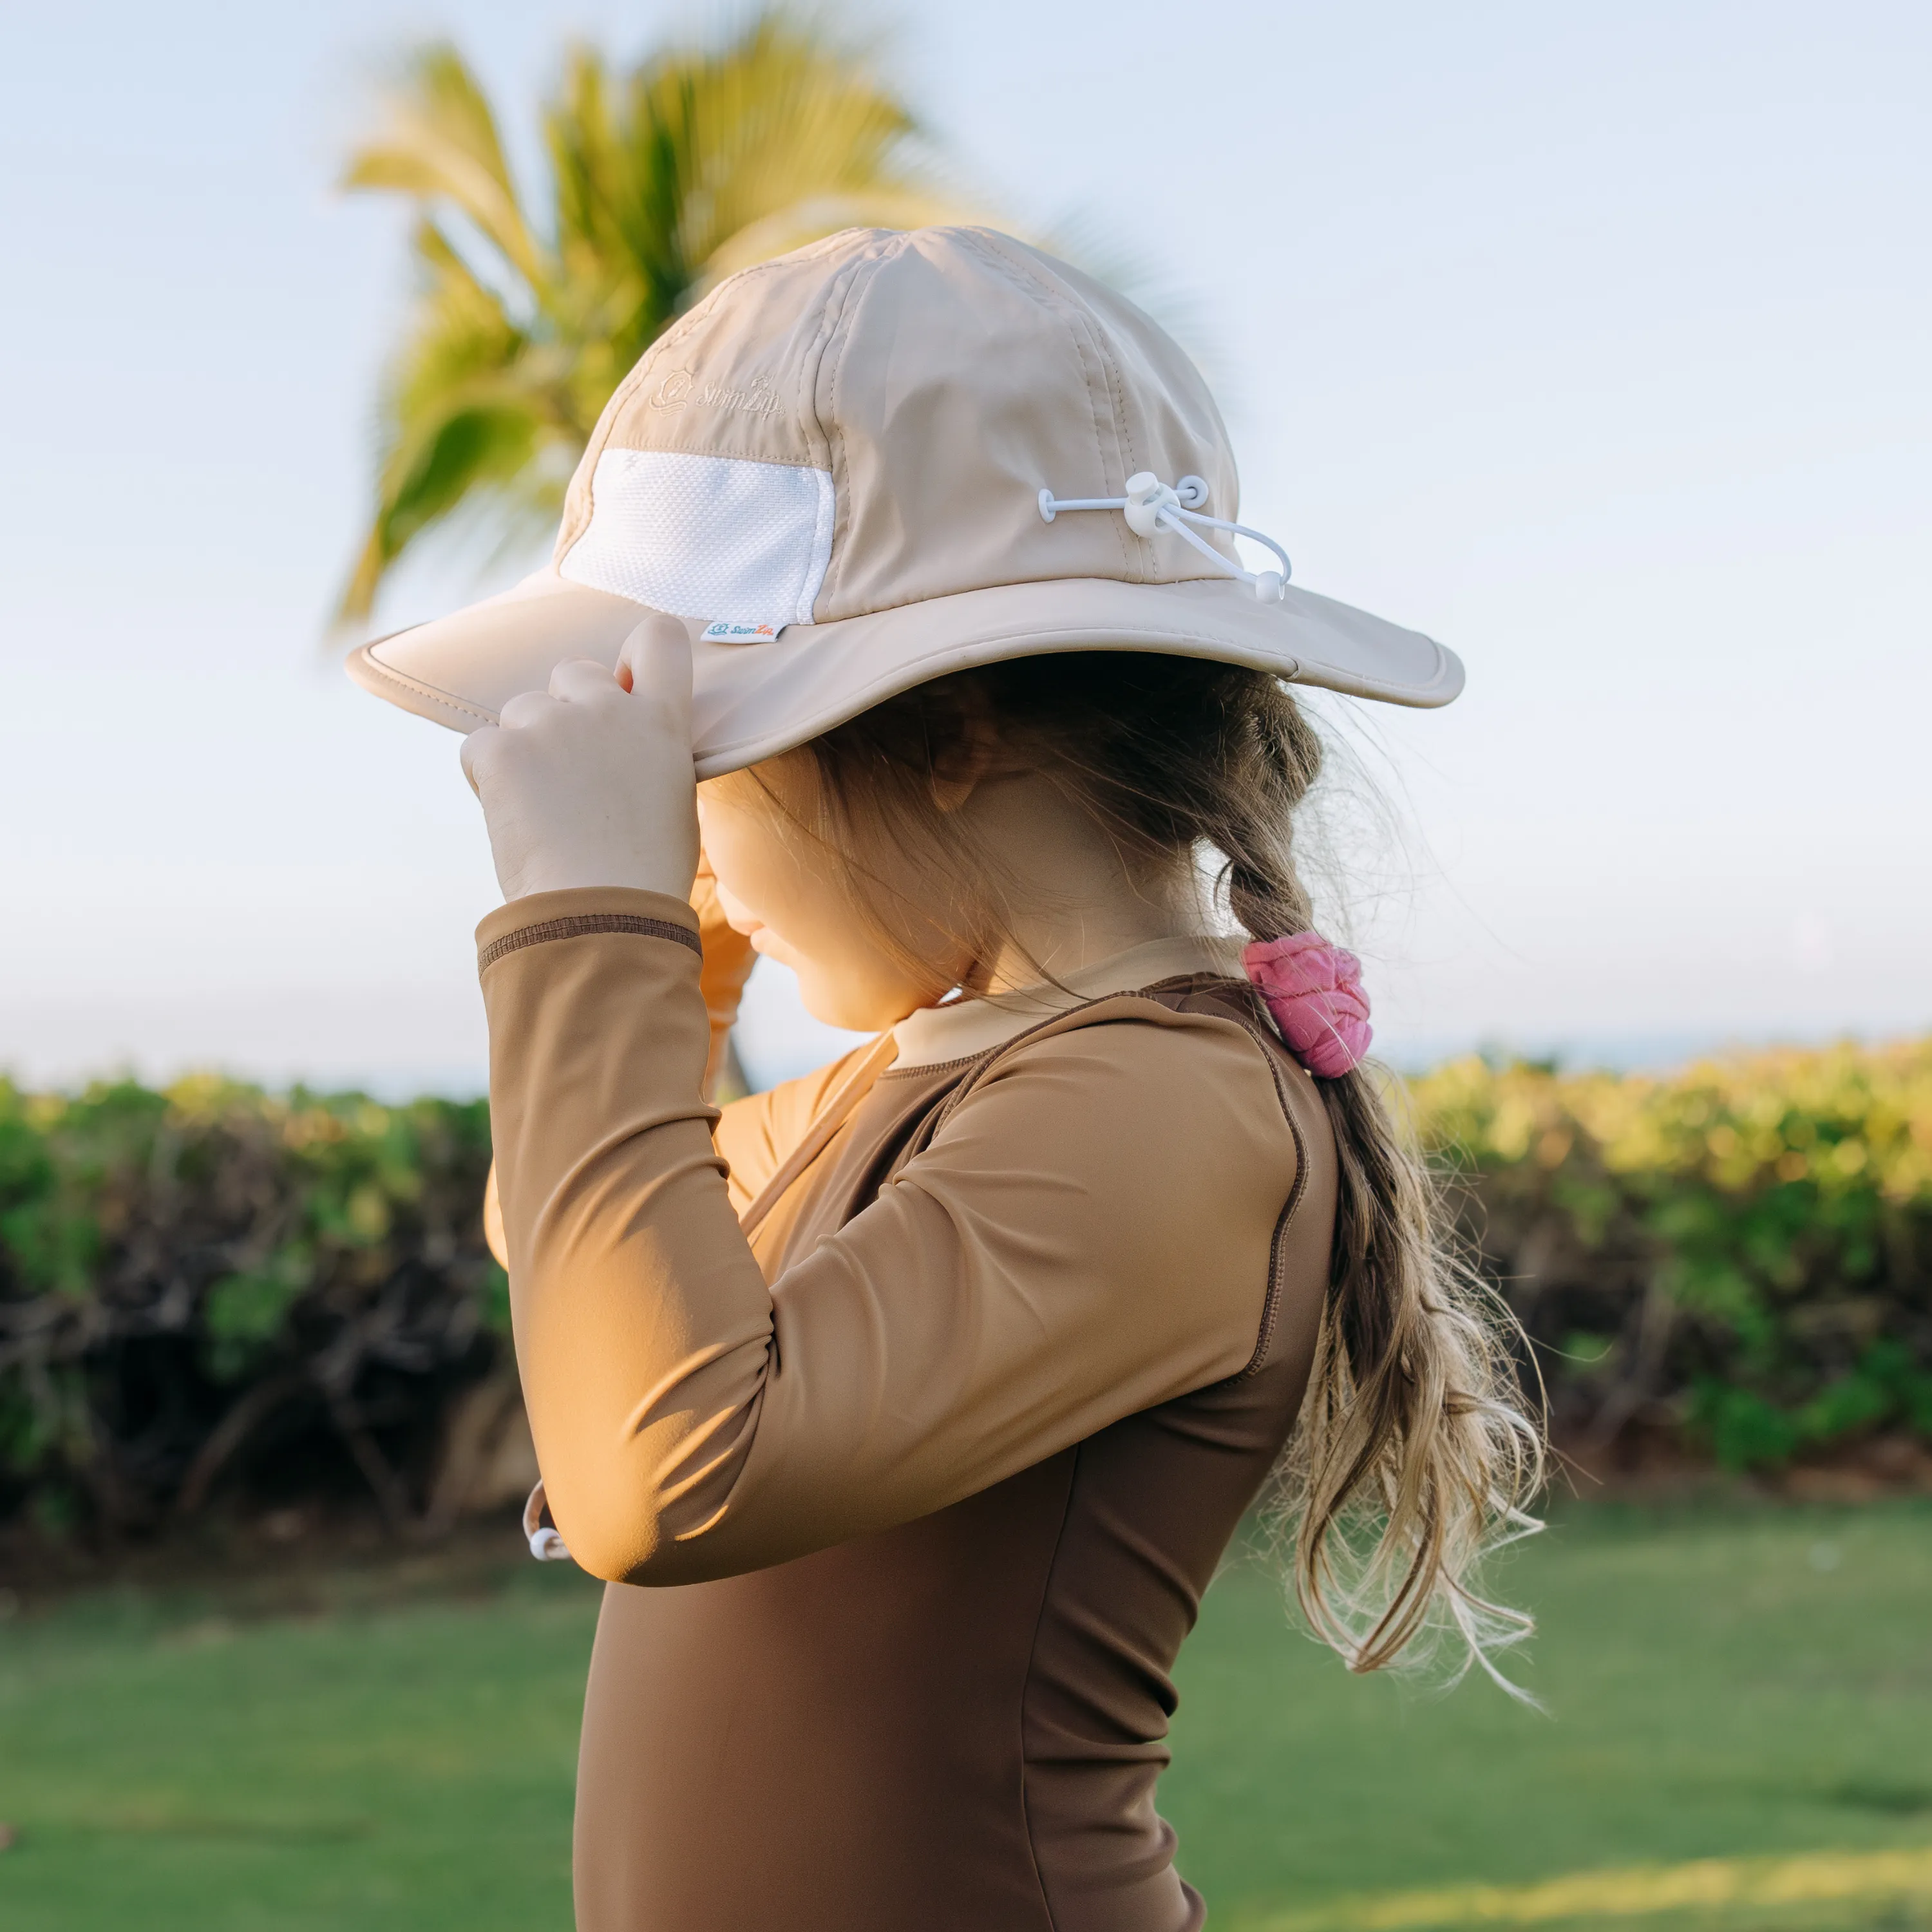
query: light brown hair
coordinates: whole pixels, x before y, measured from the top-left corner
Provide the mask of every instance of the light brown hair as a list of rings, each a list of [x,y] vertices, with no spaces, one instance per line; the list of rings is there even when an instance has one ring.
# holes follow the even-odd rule
[[[1426,1653],[1432,1634],[1460,1637],[1461,1668],[1474,1661],[1497,1677],[1490,1654],[1529,1630],[1528,1617],[1486,1599],[1474,1579],[1485,1550],[1536,1526],[1526,1510],[1543,1478],[1543,1438],[1521,1397],[1513,1360],[1514,1322],[1458,1256],[1434,1179],[1390,1108],[1391,1076],[1368,1066],[1318,1084],[1338,1150],[1340,1190],[1329,1288],[1308,1395],[1272,1486],[1266,1517],[1291,1564],[1294,1593],[1314,1630],[1359,1672]],[[1217,898],[1246,935],[1262,940],[1308,929],[1312,908],[1294,862],[1294,818],[1322,766],[1322,743],[1286,686],[1267,674],[1207,661],[1138,652],[1084,652],[1032,657],[950,675],[891,698],[802,748],[818,780],[805,828],[830,848],[862,906],[878,882],[863,858],[870,838],[915,841],[974,928],[956,936],[983,959],[1010,936],[1011,886],[938,796],[989,734],[1004,757],[1047,774],[1104,826],[1132,874],[1174,879],[1208,868]]]

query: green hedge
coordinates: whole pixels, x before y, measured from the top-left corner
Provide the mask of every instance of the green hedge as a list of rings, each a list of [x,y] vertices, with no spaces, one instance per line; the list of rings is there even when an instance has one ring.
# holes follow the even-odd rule
[[[370,1495],[394,1522],[420,1522],[430,1508],[452,1405],[506,1360],[507,1284],[483,1245],[479,1205],[490,1155],[487,1104],[424,1101],[388,1108],[358,1096],[268,1095],[251,1088],[196,1078],[158,1093],[128,1083],[98,1085],[76,1096],[27,1094],[0,1082],[0,1520],[28,1509],[52,1532],[82,1520],[98,1534],[150,1529],[238,1490],[262,1504]]]
[[[1591,1450],[1636,1449],[1647,1436],[1709,1453],[1730,1468],[1772,1466],[1876,1434],[1932,1438],[1932,1040],[1883,1048],[1777,1052],[1700,1064],[1666,1078],[1558,1074],[1544,1068],[1459,1061],[1413,1083],[1413,1101],[1431,1150],[1457,1176],[1465,1234],[1534,1338],[1558,1438]]]
[[[359,1096],[280,1095],[201,1078],[158,1092],[122,1082],[71,1096],[26,1094],[0,1082],[0,1516],[107,1535],[151,1531],[207,1508],[370,1498],[396,1526],[434,1524],[454,1509],[450,1444],[466,1400],[507,1375],[506,1284],[483,1245],[478,1205],[489,1155],[487,1106],[429,1100],[386,1107]],[[1526,1322],[1559,1440],[1613,1456],[1660,1442],[1739,1467],[1771,1466],[1870,1436],[1932,1438],[1932,1042],[1742,1058],[1650,1079],[1459,1061],[1412,1083],[1419,1131],[1448,1173],[1469,1245]]]

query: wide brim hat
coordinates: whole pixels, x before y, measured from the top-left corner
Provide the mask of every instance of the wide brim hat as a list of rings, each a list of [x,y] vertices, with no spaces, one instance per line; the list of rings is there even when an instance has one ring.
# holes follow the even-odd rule
[[[545,686],[557,663],[586,657],[614,666],[627,636],[653,611],[683,619],[692,643],[694,753],[700,777],[716,776],[791,748],[902,690],[952,671],[1023,656],[1066,651],[1148,651],[1225,661],[1358,697],[1426,707],[1447,704],[1463,683],[1456,655],[1426,637],[1246,567],[1231,542],[1239,487],[1226,431],[1204,383],[1179,346],[1124,298],[1025,244],[982,228],[848,232],[727,279],[652,346],[608,404],[570,485],[552,563],[508,592],[358,649],[346,666],[358,684],[404,709],[464,733],[494,721],[508,698]]]

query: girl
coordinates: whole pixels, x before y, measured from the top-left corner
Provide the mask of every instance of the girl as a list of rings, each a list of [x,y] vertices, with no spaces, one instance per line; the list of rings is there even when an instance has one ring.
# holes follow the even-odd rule
[[[1460,667],[1430,640],[1286,586],[1288,568],[1250,573],[1232,547],[1234,471],[1221,422],[1192,366],[1146,317],[1064,266],[986,230],[849,232],[725,282],[651,351],[612,400],[572,488],[554,566],[507,597],[368,648],[352,669],[380,694],[460,728],[507,903],[479,928],[500,1208],[520,1365],[542,1470],[532,1541],[609,1580],[586,1696],[577,1813],[576,1904],[586,1932],[1181,1931],[1204,1918],[1154,1804],[1178,1649],[1240,1517],[1274,1480],[1306,1614],[1355,1670],[1377,1669],[1442,1624],[1477,1655],[1520,1624],[1473,1594],[1472,1564],[1536,1482],[1540,1453],[1479,1300],[1444,1256],[1425,1180],[1363,1066],[1369,1009],[1353,958],[1312,933],[1290,833],[1320,754],[1284,680],[1418,704],[1454,697]],[[791,965],[814,1012],[877,1040],[821,1073],[715,1112],[704,1082],[754,950]]]

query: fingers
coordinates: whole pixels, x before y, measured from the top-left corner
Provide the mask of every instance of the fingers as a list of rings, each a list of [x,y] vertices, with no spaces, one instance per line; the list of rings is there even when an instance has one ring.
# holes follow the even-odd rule
[[[653,614],[631,632],[620,651],[616,679],[636,696],[655,700],[673,717],[688,722],[692,686],[692,656],[688,634],[682,620],[662,614]]]
[[[518,730],[531,728],[550,715],[560,703],[590,704],[619,695],[620,688],[609,669],[593,660],[578,659],[560,663],[552,671],[547,690],[520,692],[505,702],[500,710],[499,721],[502,729]]]
[[[697,860],[695,788],[690,746],[691,654],[685,626],[659,618],[641,626],[626,645],[620,677],[601,663],[580,658],[556,665],[544,690],[519,692],[501,706],[498,723],[470,734],[462,754],[463,768],[481,800],[506,898],[577,886],[622,886],[688,896]]]
[[[578,703],[592,703],[616,694],[622,688],[610,670],[592,659],[575,659],[560,663],[554,668],[549,682],[548,694],[552,698]]]
[[[459,763],[472,790],[480,800],[482,794],[477,773],[476,760],[488,754],[490,742],[496,736],[498,727],[486,724],[464,736],[460,742]]]
[[[624,644],[614,672],[593,658],[568,659],[554,668],[546,691],[520,692],[503,704],[499,715],[500,726],[508,730],[526,728],[539,722],[556,703],[595,704],[622,692],[650,699],[676,718],[688,717],[692,667],[688,632],[683,623],[676,618],[656,613],[633,630]]]
[[[505,730],[526,729],[536,724],[554,709],[559,701],[548,692],[530,692],[519,693],[504,702],[499,712],[500,727]]]

